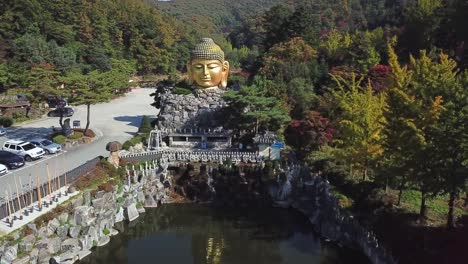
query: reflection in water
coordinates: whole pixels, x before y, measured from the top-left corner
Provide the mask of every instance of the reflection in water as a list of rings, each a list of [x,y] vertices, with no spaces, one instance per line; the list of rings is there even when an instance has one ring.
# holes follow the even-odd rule
[[[92,264],[97,263],[126,263],[215,264],[221,263],[230,264],[292,263],[296,264],[307,263],[368,263],[367,259],[361,255],[323,242],[313,233],[312,228],[306,218],[294,211],[278,209],[257,209],[253,210],[239,209],[222,210],[191,204],[169,204],[155,209],[151,209],[138,219],[128,225],[120,223],[118,227],[126,230],[113,238],[110,243],[104,247],[98,248],[86,259],[80,263]]]

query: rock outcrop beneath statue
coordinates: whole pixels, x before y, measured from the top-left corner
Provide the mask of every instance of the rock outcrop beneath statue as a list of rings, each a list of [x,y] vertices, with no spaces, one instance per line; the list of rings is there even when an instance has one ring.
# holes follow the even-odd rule
[[[168,130],[183,129],[189,130],[200,129],[214,129],[218,127],[216,115],[222,107],[227,105],[223,98],[222,98],[224,91],[220,89],[211,89],[207,90],[197,90],[192,94],[182,95],[169,93],[161,95],[161,104],[162,106],[158,116],[158,123],[157,128],[161,130],[170,129]]]

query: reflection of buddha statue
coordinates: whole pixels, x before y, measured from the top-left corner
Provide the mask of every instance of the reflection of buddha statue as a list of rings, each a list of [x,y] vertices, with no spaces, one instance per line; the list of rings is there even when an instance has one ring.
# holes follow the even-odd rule
[[[191,58],[187,65],[188,73],[190,81],[199,89],[218,88],[226,88],[229,69],[229,62],[224,60],[224,53],[218,45],[210,38],[202,38],[201,42],[195,46],[195,47],[191,52]]]

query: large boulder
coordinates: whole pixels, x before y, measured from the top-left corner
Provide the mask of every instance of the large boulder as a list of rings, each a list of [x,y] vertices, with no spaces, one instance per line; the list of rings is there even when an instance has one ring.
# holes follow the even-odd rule
[[[61,224],[63,224],[67,223],[69,215],[67,214],[69,213],[63,213],[59,215],[58,219]]]
[[[109,236],[102,236],[97,243],[97,246],[100,247],[101,247],[109,243],[110,241],[110,240]]]
[[[30,260],[29,260],[31,264],[33,264],[37,263],[39,252],[40,251],[36,248],[35,248],[31,250],[29,254]]]
[[[32,234],[25,236],[18,245],[19,249],[24,252],[28,252],[32,250],[34,246],[34,244],[36,240],[34,235]]]
[[[52,236],[60,225],[60,223],[58,219],[54,218],[48,222],[47,229],[47,236]]]
[[[37,228],[36,224],[32,223],[28,224],[27,227],[34,233],[32,234],[37,234],[38,231]]]
[[[145,195],[143,191],[141,191],[137,193],[137,200],[138,202],[142,202],[142,204],[145,200]]]
[[[44,263],[49,263],[49,261],[51,257],[50,253],[46,250],[40,250],[38,254],[37,262],[41,264]]]
[[[154,199],[152,195],[147,194],[146,197],[144,205],[146,207],[157,207],[157,203],[155,199]]]
[[[90,237],[91,241],[96,241],[100,238],[99,237],[98,231],[95,226],[90,226],[83,228],[82,233]]]
[[[58,253],[61,249],[61,245],[62,239],[58,237],[53,237],[55,238],[50,238],[49,241],[47,250],[51,255]]]
[[[106,202],[104,198],[100,198],[92,200],[92,206],[93,206],[95,210],[100,210],[104,209],[105,204]]]
[[[90,235],[85,235],[80,238],[79,239],[80,246],[84,252],[85,251],[90,250],[93,246],[93,240]]]
[[[61,250],[64,251],[77,251],[81,249],[79,244],[79,240],[75,238],[69,238],[65,240],[64,240],[61,245]]]
[[[67,226],[69,225],[63,225],[58,227],[56,232],[57,236],[61,238],[61,239],[65,239],[67,236],[69,227]]]
[[[83,196],[80,196],[78,197],[71,202],[73,208],[76,208],[83,205],[84,201]]]
[[[120,206],[115,216],[115,223],[118,223],[123,221],[124,219],[124,209],[121,207]]]
[[[10,263],[14,261],[17,257],[18,250],[17,246],[10,246],[6,248],[5,249],[5,250],[2,257],[2,261],[7,261],[5,262]]]
[[[77,238],[79,235],[81,230],[81,226],[73,226],[69,228],[69,236],[72,238]]]
[[[136,207],[136,205],[135,203],[131,203],[126,209],[126,214],[127,220],[131,221],[130,222],[138,218],[139,217],[139,213]]]
[[[94,220],[94,211],[93,207],[85,206],[80,206],[75,209],[73,220],[74,224],[84,226],[82,227],[89,226]]]
[[[78,251],[68,251],[59,255],[58,258],[60,259],[60,263],[74,263],[79,260],[79,258]]]
[[[83,206],[90,206],[91,204],[91,194],[90,190],[87,190],[83,192]]]
[[[30,256],[26,255],[19,259],[17,259],[11,264],[29,264],[31,263],[30,258]]]

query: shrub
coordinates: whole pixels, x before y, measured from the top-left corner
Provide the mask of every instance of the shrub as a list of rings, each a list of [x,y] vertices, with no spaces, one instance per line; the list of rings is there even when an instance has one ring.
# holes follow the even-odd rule
[[[94,131],[90,129],[89,128],[86,132],[85,134],[84,132],[84,136],[92,138],[96,137],[96,135]]]
[[[128,150],[132,146],[134,146],[139,143],[144,142],[144,137],[139,135],[138,135],[129,140],[125,142],[124,143],[122,146],[123,149]]]
[[[158,119],[153,119],[151,122],[151,127],[153,127],[153,128],[157,125]]]
[[[66,137],[63,135],[59,134],[59,135],[54,136],[52,140],[54,142],[58,144],[64,144],[66,140]]]
[[[148,117],[147,116],[143,116],[140,127],[139,128],[138,132],[141,133],[149,133],[152,129],[151,123]]]
[[[3,117],[1,118],[0,119],[0,124],[4,127],[10,127],[14,122],[15,121],[11,118],[9,117]]]
[[[75,131],[75,132],[67,138],[71,139],[78,139],[83,137],[83,132]]]
[[[73,184],[78,190],[83,190],[94,186],[95,189],[100,183],[101,183],[108,179],[106,171],[101,167],[97,166],[96,167],[92,172],[79,177],[78,178]]]
[[[117,168],[113,167],[115,166],[113,165],[105,159],[102,159],[99,164],[109,175],[109,176],[114,178],[119,176],[119,172],[118,172]]]
[[[96,136],[95,132],[91,129],[86,130],[86,134],[85,132],[85,129],[79,128],[74,128],[76,129],[72,129],[76,132],[82,132],[84,136],[93,138],[94,137]]]
[[[354,202],[351,198],[335,190],[332,191],[332,192],[335,197],[338,201],[339,204],[341,208],[349,208],[353,206]]]
[[[103,234],[107,236],[111,233],[110,232],[106,227],[104,230],[103,228]]]
[[[128,150],[129,150],[130,147],[134,145],[132,143],[129,139],[127,142],[126,140],[122,146],[123,149]]]
[[[175,87],[172,92],[174,94],[184,95],[191,94],[192,92],[192,90],[185,88],[179,87]]]
[[[123,203],[125,200],[125,198],[123,197],[118,197],[117,200],[118,203]]]
[[[105,182],[101,184],[98,187],[99,190],[102,191],[109,192],[113,192],[113,184],[109,182]]]

